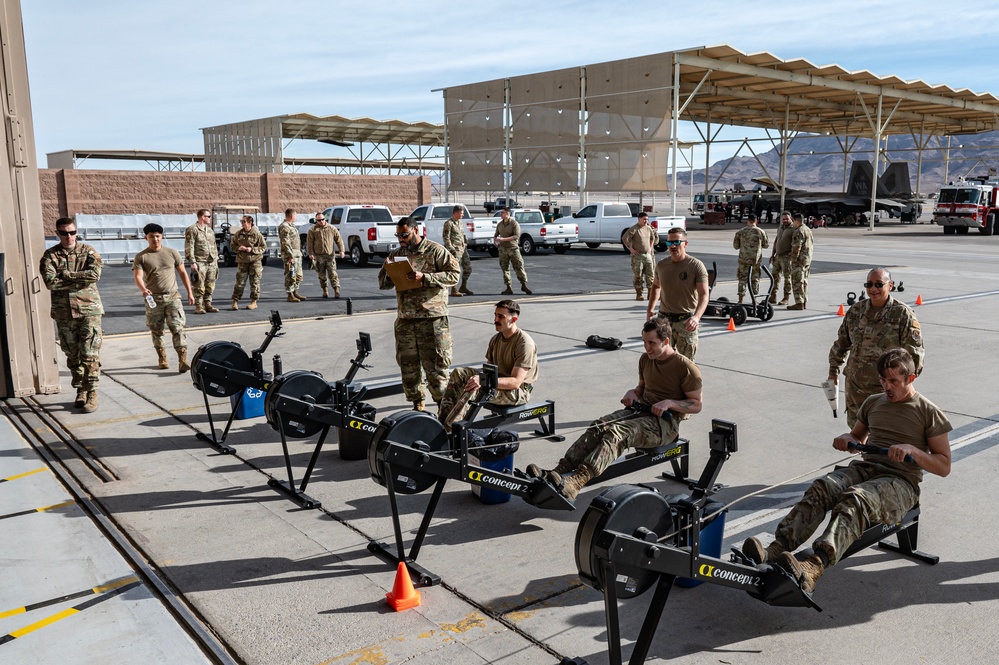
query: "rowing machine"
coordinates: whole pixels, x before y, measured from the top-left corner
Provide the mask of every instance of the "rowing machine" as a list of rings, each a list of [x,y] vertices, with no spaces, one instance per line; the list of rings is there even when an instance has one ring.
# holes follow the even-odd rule
[[[369,434],[375,432],[376,424],[362,416],[359,409],[361,399],[366,393],[364,386],[353,382],[357,370],[368,367],[362,363],[371,352],[370,334],[361,332],[356,343],[358,352],[344,378],[331,384],[323,379],[322,375],[315,371],[295,370],[279,376],[269,385],[264,403],[265,415],[268,422],[280,435],[288,481],[271,478],[268,482],[269,486],[286,495],[304,508],[316,508],[322,503],[304,493],[331,427]],[[300,485],[296,488],[287,441],[288,437],[308,438],[321,432]],[[341,434],[339,438],[341,458],[358,459],[363,458],[349,453]]]
[[[273,375],[263,370],[263,354],[273,339],[283,335],[280,331],[282,323],[279,311],[272,310],[270,316],[271,327],[260,347],[252,351],[252,356],[248,356],[238,343],[225,341],[216,341],[200,346],[193,358],[191,373],[194,386],[202,391],[211,434],[197,433],[195,438],[207,442],[220,452],[227,454],[235,454],[235,449],[224,444],[247,388],[266,390]],[[228,397],[239,394],[220,438],[217,438],[208,395],[215,397]],[[281,373],[280,356],[274,356],[274,376]]]

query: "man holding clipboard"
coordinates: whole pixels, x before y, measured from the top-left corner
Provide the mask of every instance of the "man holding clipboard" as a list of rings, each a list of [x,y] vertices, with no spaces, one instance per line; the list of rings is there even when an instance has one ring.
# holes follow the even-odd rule
[[[378,274],[379,287],[384,290],[396,288],[398,312],[395,328],[396,354],[406,399],[412,403],[415,410],[425,411],[424,380],[428,385],[432,398],[439,403],[446,387],[452,356],[452,343],[448,318],[448,291],[458,283],[460,271],[459,263],[443,246],[421,237],[417,231],[418,223],[407,216],[398,221],[396,234],[401,248],[390,253]]]

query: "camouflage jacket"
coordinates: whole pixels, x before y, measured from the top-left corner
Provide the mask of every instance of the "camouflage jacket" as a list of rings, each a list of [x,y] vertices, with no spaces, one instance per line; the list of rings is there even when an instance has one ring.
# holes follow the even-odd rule
[[[442,234],[443,246],[454,255],[459,256],[464,252],[467,246],[467,240],[463,231],[464,224],[463,220],[455,220],[452,217],[444,222]]]
[[[218,261],[218,249],[214,230],[209,226],[203,226],[197,223],[187,227],[185,234],[185,260],[189,263]]]
[[[448,290],[459,282],[460,267],[457,259],[442,246],[425,238],[414,250],[404,246],[390,253],[385,262],[389,262],[398,257],[407,257],[416,271],[424,273],[422,284],[419,288],[397,291],[398,319],[411,319],[435,318],[448,315]],[[383,266],[378,273],[379,287],[384,290],[394,288],[394,284]]]
[[[263,236],[256,227],[252,227],[248,232],[241,228],[232,235],[230,244],[230,248],[236,255],[237,263],[251,263],[261,261],[263,255],[266,250],[266,242]],[[250,252],[243,252],[238,249],[241,246],[245,246],[250,248]]]
[[[891,348],[900,347],[908,351],[914,360],[917,376],[921,371],[925,352],[919,323],[912,308],[890,296],[885,305],[879,309],[872,306],[870,300],[863,300],[853,305],[846,314],[829,354],[829,374],[836,375],[849,353],[844,374],[862,383],[878,384],[877,360],[884,351]]]
[[[302,257],[301,239],[298,231],[295,225],[286,221],[282,221],[278,227],[278,234],[280,242],[280,250],[281,256],[284,261]]]
[[[315,224],[310,229],[307,235],[307,254],[311,256],[321,255],[323,256],[345,251],[342,236],[336,228],[328,224],[322,226]]]
[[[739,250],[739,261],[758,264],[762,255],[762,250],[769,247],[769,239],[766,232],[757,226],[748,226],[748,225],[736,232],[733,241],[733,248]]]
[[[791,260],[798,263],[806,263],[811,261],[813,250],[813,236],[810,228],[803,223],[800,227],[793,229],[791,240]]]
[[[794,229],[792,225],[780,225],[777,230],[774,242],[773,256],[790,256],[792,248],[792,234]]]
[[[46,287],[51,290],[51,317],[56,320],[63,320],[102,315],[104,311],[97,285],[102,273],[102,261],[97,251],[91,246],[78,242],[70,250],[57,245],[46,250],[40,260],[39,271]]]

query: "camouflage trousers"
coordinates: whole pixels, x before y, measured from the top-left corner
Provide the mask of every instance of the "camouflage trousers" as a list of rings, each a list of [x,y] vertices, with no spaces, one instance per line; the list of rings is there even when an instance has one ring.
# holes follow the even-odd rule
[[[522,256],[518,247],[508,248],[502,247],[498,249],[499,255],[499,263],[503,276],[504,282],[507,287],[512,287],[512,282],[509,268],[512,265],[518,279],[522,285],[527,285],[528,280]]]
[[[581,437],[569,447],[564,456],[566,460],[577,467],[584,463],[593,469],[595,476],[603,472],[608,466],[625,453],[628,447],[641,448],[652,448],[672,443],[678,436],[679,420],[675,418],[668,420],[648,414],[637,415],[633,410],[621,409],[593,421]]]
[[[652,253],[639,253],[631,256],[631,265],[633,273],[633,285],[637,293],[640,292],[643,287],[650,290],[655,276],[654,268],[655,270],[654,261]]]
[[[760,290],[761,269],[759,260],[755,261],[745,261],[739,258],[737,271],[738,287],[737,293],[740,301],[744,298],[747,284],[751,278],[751,289],[754,294],[760,295]]]
[[[99,351],[102,344],[102,317],[98,315],[56,321],[59,343],[67,358],[67,365],[72,377],[71,383],[74,388],[90,391],[97,388],[100,372]]]
[[[218,261],[206,261],[208,262],[196,261],[198,278],[195,283],[192,279],[192,289],[196,304],[204,302],[211,303],[218,275]]]
[[[284,285],[287,293],[293,293],[298,291],[303,279],[302,256],[300,255],[284,260]],[[251,283],[251,291],[252,289],[252,281]]]
[[[322,289],[327,289],[327,284],[331,285],[334,289],[338,289],[340,285],[336,267],[336,259],[335,255],[315,255],[314,262],[314,267],[318,275],[319,283]]]
[[[467,248],[460,253],[450,252],[458,261],[460,265],[461,275],[460,281],[459,283],[463,285],[466,284],[472,272],[472,263]]]
[[[808,279],[810,268],[810,260],[805,262],[791,261],[790,280],[795,303],[807,303],[807,293]]]
[[[156,303],[156,308],[152,309],[146,304],[146,324],[151,333],[154,349],[165,349],[164,329],[168,327],[172,334],[173,348],[178,350],[186,348],[186,338],[184,330],[186,320],[181,297],[177,291],[169,294],[152,296]]]
[[[676,351],[690,360],[694,361],[698,346],[698,329],[691,331],[687,330],[686,321],[670,322],[670,342]]]
[[[260,284],[262,273],[262,265],[260,261],[246,263],[238,263],[234,287],[232,295],[232,300],[238,300],[242,298],[246,282],[249,277],[250,284],[250,299],[255,300],[259,299],[260,293]]]
[[[447,384],[448,372],[452,359],[452,342],[448,316],[424,319],[396,319],[395,326],[396,358],[400,368],[404,391],[407,401],[414,403],[424,401],[424,382],[428,385],[430,393],[434,401],[440,403]]]
[[[782,300],[788,300],[791,293],[791,265],[790,256],[781,256],[779,255],[774,257],[773,268],[773,290],[771,295],[775,297],[780,289],[781,279],[783,276],[783,296]]]
[[[464,387],[470,377],[477,373],[477,369],[469,367],[459,367],[452,370],[446,387],[440,402],[439,416],[442,420],[450,415],[455,405],[464,393]],[[495,394],[489,403],[506,406],[527,404],[533,387],[526,383],[516,390],[496,390]],[[456,422],[464,419],[469,407],[467,403],[452,420]]]
[[[891,474],[885,466],[865,461],[854,461],[846,467],[832,472],[814,481],[800,502],[794,506],[777,527],[776,536],[789,550],[794,551],[809,538],[824,520],[827,512],[832,511],[826,530],[811,545],[815,551],[821,550],[827,557],[830,566],[835,564],[854,541],[871,525],[896,523],[917,503],[919,494],[917,489],[902,477]]]

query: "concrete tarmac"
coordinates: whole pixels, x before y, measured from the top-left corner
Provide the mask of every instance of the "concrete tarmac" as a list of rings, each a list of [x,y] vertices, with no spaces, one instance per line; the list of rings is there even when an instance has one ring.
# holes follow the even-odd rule
[[[220,455],[193,434],[209,431],[201,394],[176,370],[157,370],[147,333],[106,336],[102,353],[101,407],[92,415],[71,408],[72,392],[34,398],[114,479],[104,480],[64,448],[57,451],[82,485],[237,662],[257,664],[387,663],[557,663],[564,657],[582,657],[591,665],[608,662],[602,595],[579,583],[573,548],[576,526],[591,498],[618,482],[647,483],[671,494],[685,489],[651,468],[582,492],[573,512],[542,511],[519,500],[484,506],[463,483],[448,482],[418,560],[443,578],[443,585],[422,588],[422,606],[397,614],[384,603],[396,570],[365,548],[370,539],[392,542],[387,490],[371,480],[367,461],[341,461],[331,434],[307,490],[323,507],[305,511],[266,485],[286,475],[278,434],[261,418],[236,422],[227,440],[237,454]],[[829,445],[846,428],[845,419],[833,419],[819,384],[826,377],[828,350],[841,320],[835,313],[849,291],[861,292],[867,265],[888,265],[906,288],[898,297],[911,305],[919,294],[925,305],[916,308],[927,348],[926,368],[915,386],[945,411],[953,424],[954,469],[948,478],[929,476],[923,482],[919,548],[942,557],[938,566],[926,566],[877,549],[866,550],[826,572],[814,596],[824,611],[770,607],[738,591],[712,585],[673,590],[647,662],[716,663],[822,662],[827,663],[991,662],[999,623],[999,558],[991,549],[997,502],[989,491],[999,465],[999,409],[994,398],[993,334],[999,329],[996,239],[974,235],[945,238],[937,228],[889,227],[871,233],[848,229],[816,229],[816,259],[845,266],[810,278],[809,310],[778,313],[768,324],[752,320],[730,333],[722,320],[704,321],[697,360],[704,377],[704,410],[684,423],[680,433],[691,441],[691,474],[697,474],[707,459],[707,436],[714,418],[737,423],[740,447],[722,469],[720,499],[730,504],[723,551],[773,527],[811,480],[846,458]],[[521,325],[537,341],[542,368],[533,396],[555,400],[563,443],[527,438],[516,455],[515,466],[553,465],[591,419],[615,409],[621,396],[635,385],[644,309],[629,290],[523,298]],[[345,374],[360,330],[371,334],[374,351],[358,380],[397,376],[392,330],[393,311],[289,321],[266,355],[281,354],[285,369],[312,369],[331,381]],[[480,362],[492,331],[492,302],[451,303],[456,364]],[[251,350],[262,342],[266,324],[257,322],[191,329],[189,347],[224,338]],[[75,640],[44,629],[0,646],[0,663],[10,647],[48,638],[66,649],[62,662],[104,662],[95,650],[82,658]],[[730,228],[691,231],[691,254],[732,254]],[[626,656],[641,624],[651,593],[620,604]],[[431,493],[398,497],[405,539],[411,543]],[[0,610],[27,604],[37,597],[15,581],[28,575],[5,575]],[[289,440],[294,473],[299,478],[316,443],[314,438]],[[139,658],[145,648],[127,632],[110,630],[107,648],[124,649]],[[583,342],[589,334],[619,337],[626,345],[615,352],[587,349]],[[399,395],[373,401],[380,418],[409,408]],[[41,533],[59,532],[70,515],[52,511]],[[211,400],[217,416],[228,416],[228,400]],[[12,560],[14,570],[29,570],[25,554]],[[734,282],[720,282],[715,292],[735,294]],[[168,662],[201,662],[178,651]],[[3,540],[9,542],[12,520],[2,520]],[[87,630],[74,616],[59,623]]]

